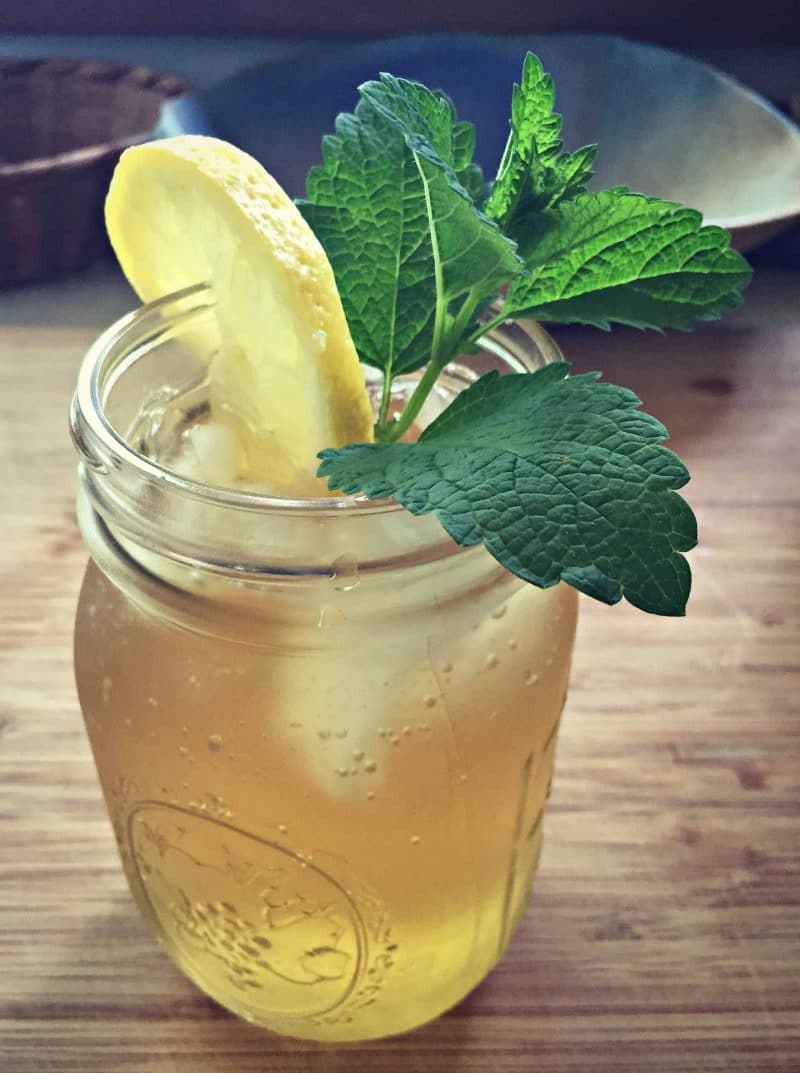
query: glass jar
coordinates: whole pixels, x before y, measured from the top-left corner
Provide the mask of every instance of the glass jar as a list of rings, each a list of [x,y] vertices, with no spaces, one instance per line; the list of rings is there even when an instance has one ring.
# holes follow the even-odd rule
[[[216,345],[212,302],[206,289],[195,288],[144,307],[112,327],[94,344],[83,363],[72,409],[72,430],[80,456],[79,522],[91,556],[76,613],[75,662],[80,703],[128,881],[144,917],[177,965],[210,996],[242,1017],[287,1035],[330,1041],[366,1039],[408,1030],[451,1007],[476,986],[500,958],[526,905],[541,845],[543,814],[569,672],[576,617],[576,592],[562,584],[542,591],[510,575],[481,547],[457,548],[432,516],[416,519],[393,502],[349,498],[291,501],[193,483],[147,457],[148,443],[178,430],[202,408],[206,368]],[[538,326],[510,324],[491,334],[477,363],[520,372],[558,357],[556,346]],[[469,367],[453,366],[440,390],[451,394],[475,378]]]

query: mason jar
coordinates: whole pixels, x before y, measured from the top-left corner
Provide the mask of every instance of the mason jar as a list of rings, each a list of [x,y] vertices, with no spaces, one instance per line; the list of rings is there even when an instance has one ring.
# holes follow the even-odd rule
[[[81,368],[70,419],[80,459],[79,521],[90,557],[79,600],[75,639],[76,686],[126,876],[141,912],[169,956],[208,995],[243,1018],[287,1035],[329,1041],[368,1039],[411,1029],[453,1006],[482,980],[501,957],[527,903],[542,842],[542,821],[566,690],[576,619],[576,592],[563,584],[543,590],[519,581],[480,547],[458,548],[432,516],[414,518],[393,501],[350,497],[290,501],[196,482],[163,463],[164,447],[208,410],[207,370],[217,344],[212,296],[200,286],[156,302],[119,321],[92,346]],[[555,345],[537,325],[507,324],[487,337],[481,353],[449,368],[438,389],[440,405],[489,367],[520,373],[559,357]]]

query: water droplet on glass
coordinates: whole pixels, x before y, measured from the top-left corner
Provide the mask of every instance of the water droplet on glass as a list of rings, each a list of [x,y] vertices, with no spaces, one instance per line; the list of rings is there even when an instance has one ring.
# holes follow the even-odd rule
[[[335,769],[337,775],[341,777],[347,777],[349,773],[348,769],[340,767]]]
[[[497,716],[497,712],[493,710],[489,713],[488,718],[491,721],[495,720],[496,716]]]
[[[158,702],[156,698],[152,696],[148,696],[147,701],[148,705],[153,708],[158,708]]]
[[[303,724],[300,722],[290,722],[289,726],[294,729],[298,729],[302,728]]]
[[[435,706],[437,702],[436,696],[432,695],[427,695],[423,698],[423,702],[425,706],[430,708]]]
[[[374,760],[370,760],[364,763],[364,770],[369,773],[375,772],[377,768],[377,764]]]
[[[363,750],[357,749],[352,752],[352,756],[355,761],[359,762],[363,760],[364,754]]]
[[[468,776],[466,773],[462,773],[459,777],[460,781],[465,782],[468,780]]]
[[[357,587],[360,583],[357,560],[352,556],[346,554],[337,558],[332,565],[331,581],[334,589],[338,591],[349,591]]]
[[[366,796],[368,800],[374,800],[376,795],[374,791],[369,791]]]
[[[130,718],[125,718],[124,721],[125,726],[130,727],[132,726],[132,719]]]
[[[539,679],[539,674],[532,671],[529,671],[526,677],[525,682],[526,686],[531,686],[535,684]]]
[[[211,734],[208,738],[208,747],[210,751],[218,751],[222,745],[222,737],[218,734]]]
[[[285,824],[282,824],[278,825],[278,830],[280,834],[284,835],[288,834],[288,828]]]
[[[395,745],[395,746],[399,744],[400,739],[397,735],[393,735],[390,739],[391,744]]]
[[[501,619],[506,613],[507,609],[506,605],[502,605],[491,613],[491,617],[496,620]]]
[[[486,669],[490,670],[496,668],[499,662],[498,657],[494,653],[490,653],[487,657],[485,663]]]
[[[510,638],[508,641],[508,648],[513,651],[517,649],[518,643],[515,638]]]
[[[188,746],[181,745],[178,750],[180,755],[184,757],[188,756],[189,752]]]
[[[103,677],[101,685],[101,690],[102,700],[104,704],[108,703],[110,698],[112,686],[112,679],[109,677]]]
[[[331,734],[330,730],[326,729],[318,731],[318,735],[320,739],[325,740],[329,739]]]
[[[444,674],[450,674],[453,669],[453,664],[448,662],[442,665],[442,670]]]
[[[352,767],[350,770],[350,774],[355,776],[359,774],[359,769],[356,767]]]
[[[421,842],[420,836],[416,835],[415,835],[411,837],[410,841],[412,845],[417,845]]]
[[[340,739],[346,738],[348,734],[347,728],[340,728],[335,731],[335,736]]]
[[[412,727],[409,725],[407,725],[403,727],[403,731],[402,732],[404,736],[408,736],[412,734]]]

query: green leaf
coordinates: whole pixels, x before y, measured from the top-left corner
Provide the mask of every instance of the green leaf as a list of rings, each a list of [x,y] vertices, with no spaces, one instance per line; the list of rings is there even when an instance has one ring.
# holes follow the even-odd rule
[[[560,138],[562,117],[554,112],[555,92],[553,81],[536,56],[529,52],[524,62],[521,83],[513,87],[509,139],[486,208],[487,214],[498,221],[505,233],[516,239],[518,234],[524,234],[531,215],[583,192],[591,176],[596,146],[586,146],[573,153],[563,154]]]
[[[697,319],[712,319],[741,303],[740,291],[749,281],[752,273],[744,258],[730,248],[728,232],[715,226],[702,226],[701,214],[678,205],[616,188],[597,193],[586,193],[538,214],[521,247],[531,272],[511,285],[505,305],[506,316],[528,316],[550,321],[587,324],[607,329],[612,321],[642,328],[674,328],[688,330]]]
[[[319,239],[331,263],[354,344],[362,361],[392,374],[413,370],[429,361],[436,304],[436,292],[425,203],[419,195],[419,172],[400,132],[361,101],[353,115],[341,114],[336,121],[336,133],[323,139],[323,164],[312,169],[307,178],[308,199],[297,204]]]
[[[496,225],[477,210],[465,185],[475,190],[482,180],[471,162],[475,136],[469,124],[457,123],[449,99],[418,84],[386,75],[359,88],[362,98],[353,115],[338,116],[335,134],[323,141],[323,164],[311,170],[307,182],[308,199],[297,204],[324,247],[332,265],[354,343],[362,360],[384,371],[387,377],[413,370],[439,357],[443,347],[453,349],[457,341],[448,337],[451,305],[466,296],[484,297],[524,269],[512,241],[501,234]]]
[[[623,597],[644,610],[667,615],[683,614],[690,587],[690,569],[682,553],[696,543],[696,524],[690,508],[676,492],[689,478],[683,463],[662,445],[668,434],[657,420],[638,409],[640,402],[631,391],[599,381],[597,373],[568,377],[569,365],[556,363],[529,374],[487,375],[468,388],[424,431],[416,443],[364,444],[322,451],[319,475],[328,477],[329,487],[374,498],[393,496],[415,515],[433,512],[457,543],[467,546],[481,542],[504,567],[537,586],[548,587],[562,580],[609,604]]]
[[[453,105],[444,94],[433,92],[418,83],[383,74],[379,82],[366,83],[360,90],[363,96],[388,123],[400,131],[418,167],[427,203],[434,258],[438,257],[443,277],[441,297],[445,305],[472,291],[484,297],[524,270],[524,264],[517,254],[515,244],[501,233],[497,225],[479,210],[461,181],[461,176],[471,182],[470,162],[474,144],[474,132],[469,124],[456,124]]]

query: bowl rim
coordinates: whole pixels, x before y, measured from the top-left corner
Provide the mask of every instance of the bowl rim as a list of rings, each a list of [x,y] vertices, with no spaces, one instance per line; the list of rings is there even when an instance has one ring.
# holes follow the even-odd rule
[[[170,74],[153,70],[143,65],[132,65],[104,59],[57,57],[0,57],[0,86],[7,80],[26,81],[34,75],[46,78],[49,73],[67,76],[89,82],[95,81],[98,74],[115,74],[118,81],[128,81],[131,87],[155,93],[164,101],[193,92],[190,84]],[[14,179],[29,177],[49,171],[57,171],[89,166],[110,155],[115,155],[132,145],[149,140],[153,130],[143,128],[114,139],[46,156],[37,156],[8,163],[0,162],[0,179]]]

